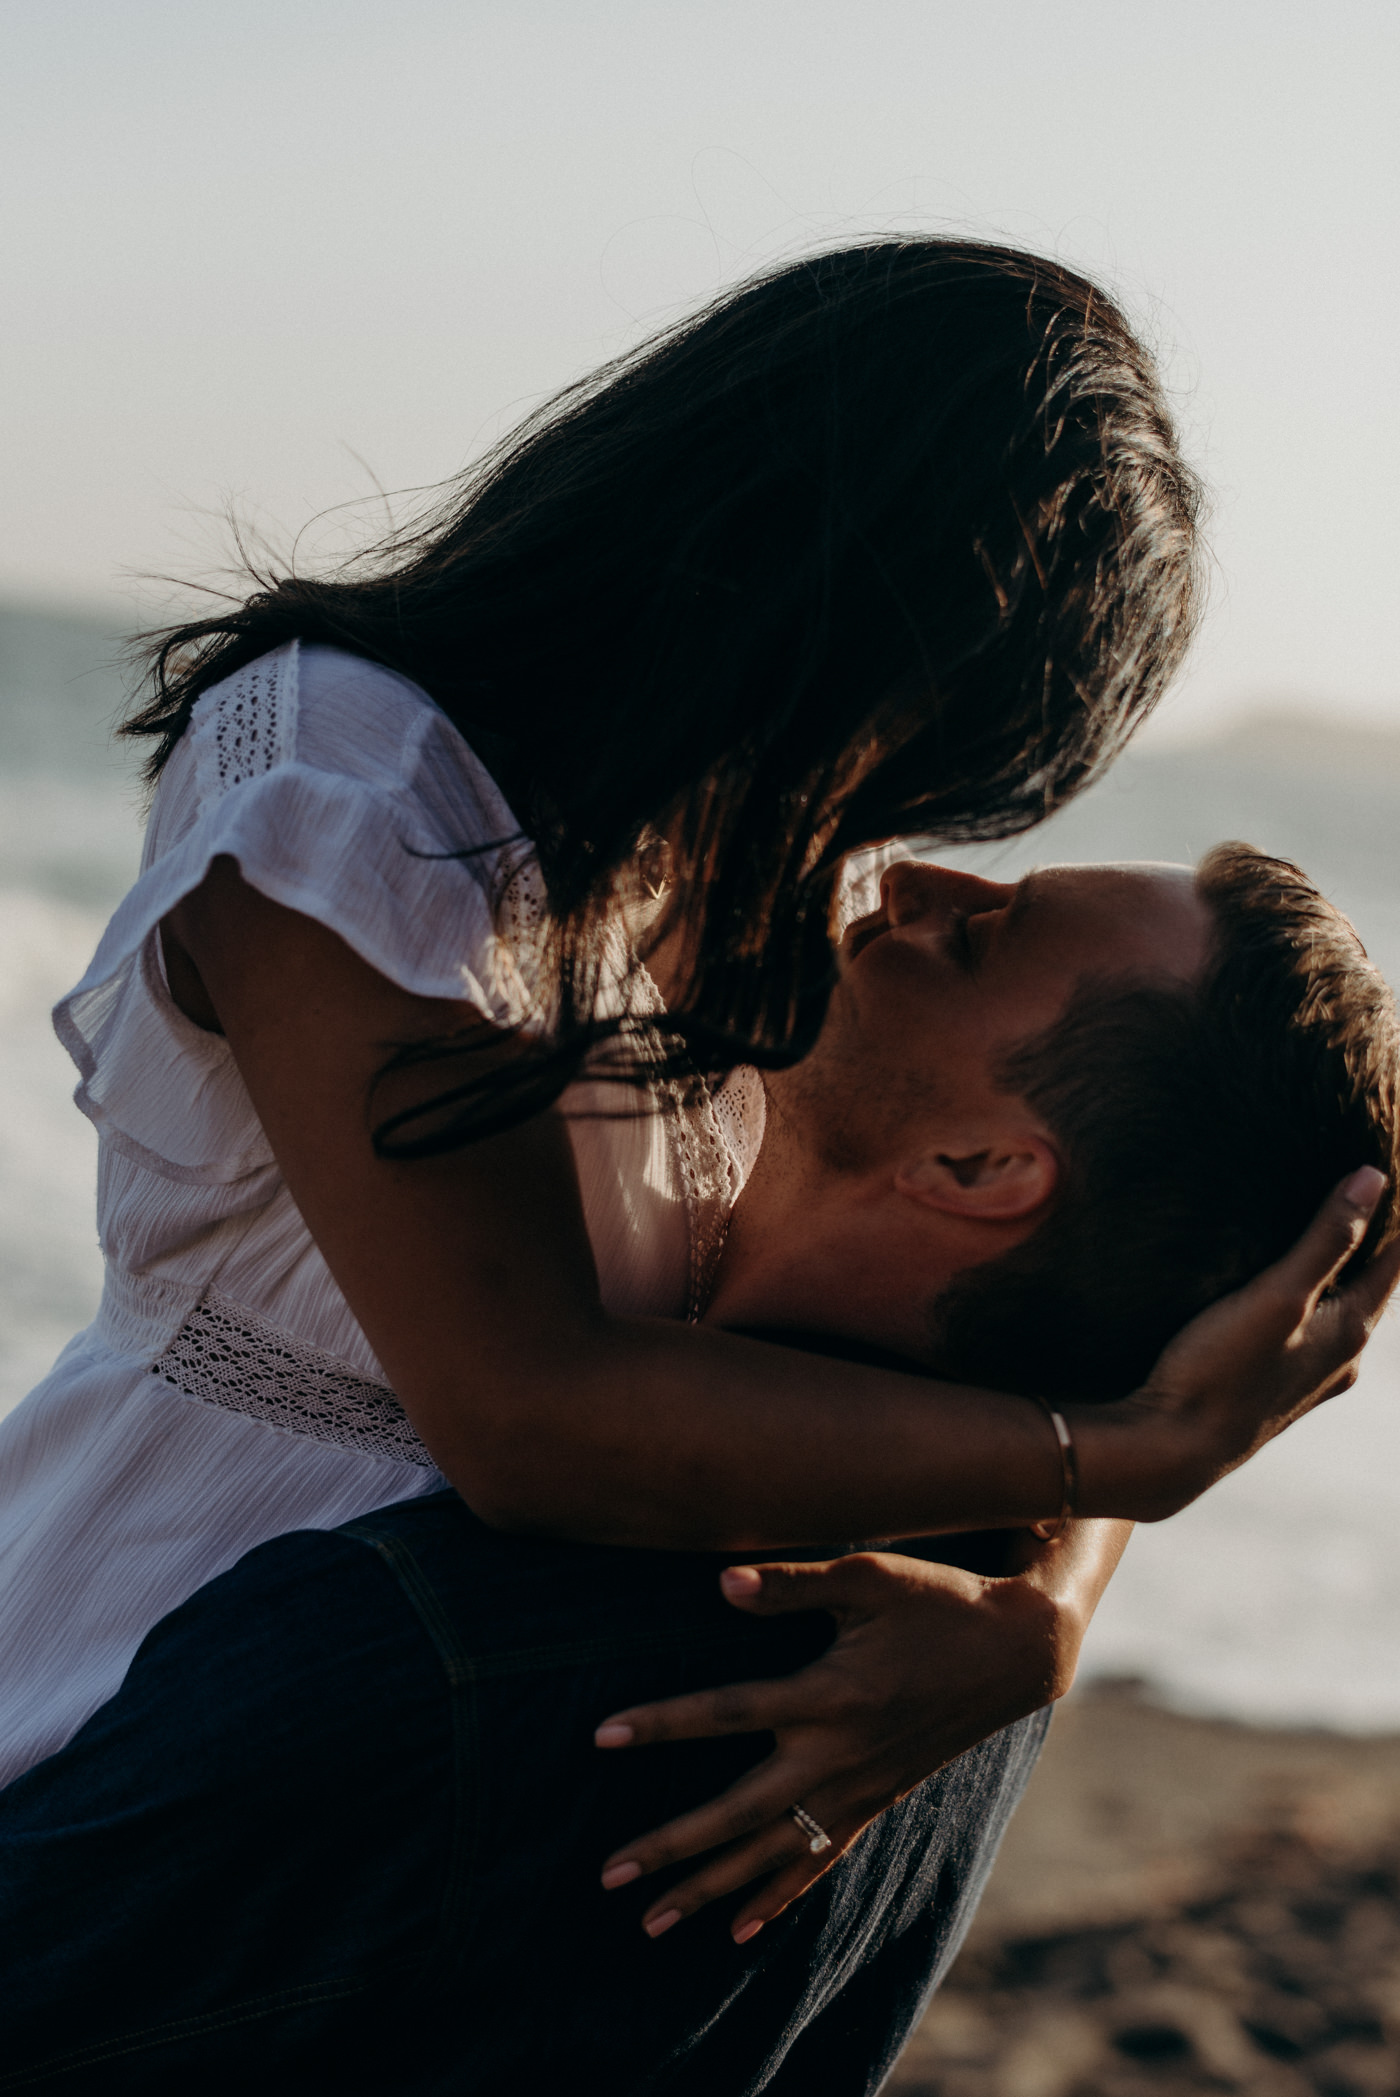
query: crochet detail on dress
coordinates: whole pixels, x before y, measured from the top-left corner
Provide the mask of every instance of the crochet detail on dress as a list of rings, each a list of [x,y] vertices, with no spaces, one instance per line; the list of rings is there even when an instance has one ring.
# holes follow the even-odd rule
[[[431,1468],[434,1463],[388,1386],[364,1378],[336,1357],[305,1345],[247,1308],[210,1291],[192,1311],[151,1369],[153,1373],[188,1397],[246,1415],[276,1429],[360,1452]]]
[[[736,1161],[716,1116],[712,1090],[707,1080],[698,1076],[690,1087],[673,1080],[662,1088],[668,1093],[682,1191],[688,1218],[690,1255],[687,1318],[694,1323],[702,1316],[712,1294],[738,1189]]]
[[[294,641],[244,666],[210,695],[210,707],[196,723],[196,764],[201,800],[209,800],[270,771],[292,756],[294,749],[298,646]]]
[[[766,1120],[766,1095],[760,1073],[751,1066],[737,1066],[716,1090],[712,1088],[712,1103],[716,1119],[733,1161],[735,1182],[731,1190],[735,1201],[747,1182],[761,1147]]]
[[[539,1016],[536,1005],[542,970],[542,943],[547,923],[547,895],[541,870],[532,849],[508,846],[503,856],[494,903],[496,937],[493,950],[493,980],[490,986],[509,1022],[520,1024]]]

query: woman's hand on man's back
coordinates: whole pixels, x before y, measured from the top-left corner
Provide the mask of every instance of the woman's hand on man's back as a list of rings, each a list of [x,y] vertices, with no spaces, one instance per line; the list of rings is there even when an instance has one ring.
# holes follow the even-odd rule
[[[1127,1540],[1128,1524],[1105,1522],[1076,1523],[1062,1539],[1046,1545],[1027,1534],[1017,1549],[1024,1569],[1014,1577],[984,1578],[955,1567],[887,1552],[863,1552],[823,1563],[731,1568],[721,1579],[728,1600],[753,1615],[828,1609],[837,1620],[837,1637],[821,1658],[788,1678],[730,1685],[615,1714],[598,1729],[599,1746],[615,1748],[740,1733],[772,1732],[774,1751],[720,1797],[619,1850],[603,1868],[609,1889],[708,1852],[700,1870],[653,1901],[642,1924],[656,1936],[709,1902],[761,1881],[730,1926],[742,1943],[821,1877],[875,1817],[964,1750],[1062,1695],[1071,1684],[1086,1624]],[[791,1813],[800,1805],[830,1837],[830,1847],[815,1854]]]

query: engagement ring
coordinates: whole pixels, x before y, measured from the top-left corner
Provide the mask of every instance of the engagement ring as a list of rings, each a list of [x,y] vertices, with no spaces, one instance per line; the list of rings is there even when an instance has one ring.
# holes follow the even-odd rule
[[[808,1847],[811,1853],[819,1854],[832,1846],[830,1837],[817,1821],[798,1804],[788,1809],[799,1827],[808,1838]]]

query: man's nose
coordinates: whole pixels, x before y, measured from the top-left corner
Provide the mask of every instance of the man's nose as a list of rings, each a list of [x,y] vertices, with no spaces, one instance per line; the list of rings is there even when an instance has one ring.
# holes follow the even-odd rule
[[[908,924],[933,913],[944,914],[956,910],[969,914],[1002,908],[1014,894],[1014,884],[996,883],[975,875],[914,860],[901,860],[886,868],[881,881],[881,901],[890,925]]]

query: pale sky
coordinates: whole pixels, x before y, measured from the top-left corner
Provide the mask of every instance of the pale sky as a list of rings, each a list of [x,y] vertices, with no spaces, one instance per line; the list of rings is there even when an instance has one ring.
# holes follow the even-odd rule
[[[0,0],[0,219],[6,316],[0,338],[0,592],[112,598],[140,572],[209,573],[220,555],[215,516],[227,502],[284,540],[333,503],[442,479],[543,394],[755,265],[809,246],[904,226],[1008,237],[1087,267],[1115,290],[1165,354],[1192,452],[1214,487],[1215,604],[1194,665],[1162,725],[1191,733],[1247,709],[1306,706],[1400,723],[1397,484],[1400,480],[1400,9],[1393,0],[1113,0],[391,0]],[[307,540],[346,544],[378,528],[374,504]]]

